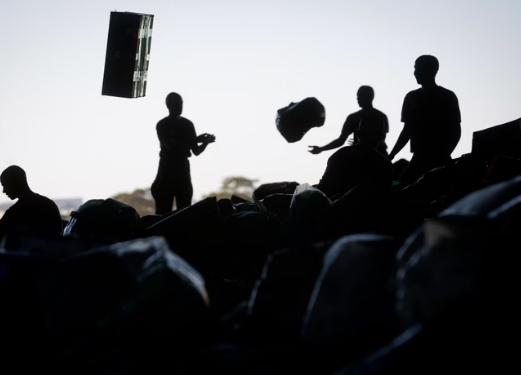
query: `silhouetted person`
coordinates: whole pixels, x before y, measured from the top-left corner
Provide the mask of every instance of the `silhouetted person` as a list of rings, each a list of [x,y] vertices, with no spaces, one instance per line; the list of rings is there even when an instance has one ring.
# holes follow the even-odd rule
[[[407,94],[404,100],[402,111],[402,120],[404,127],[395,146],[389,156],[392,160],[405,146],[410,139],[411,143],[411,151],[413,155],[410,163],[401,180],[410,182],[415,181],[426,172],[436,167],[451,163],[451,155],[460,140],[461,132],[461,118],[458,100],[454,93],[436,84],[435,78],[439,68],[439,62],[434,56],[424,55],[416,59],[414,75],[417,81],[422,87]]]
[[[208,144],[215,141],[215,136],[208,134],[196,135],[195,127],[191,121],[181,116],[183,108],[183,101],[180,95],[176,93],[170,93],[166,99],[166,105],[169,111],[169,116],[159,121],[156,128],[161,150],[159,166],[156,178],[151,187],[151,192],[156,202],[156,214],[161,215],[172,211],[175,197],[177,209],[185,208],[191,205],[193,190],[191,179],[189,158],[192,152],[197,156],[205,150]]]
[[[382,112],[373,107],[374,91],[371,86],[361,86],[357,93],[357,100],[361,110],[348,116],[343,126],[341,134],[339,138],[322,147],[314,146],[308,146],[313,149],[309,150],[312,154],[318,154],[324,151],[335,149],[344,145],[349,136],[354,132],[354,137],[353,144],[357,144],[359,141],[356,131],[357,130],[361,120],[365,116],[373,116],[380,119],[383,124],[385,129],[384,138],[378,146],[377,150],[387,156],[387,146],[385,142],[385,135],[389,130],[388,120],[386,115]]]
[[[368,186],[384,191],[390,189],[392,185],[393,166],[391,161],[377,150],[378,144],[384,140],[386,126],[380,116],[366,116],[361,120],[357,135],[359,142],[355,145],[344,147],[337,151],[329,158],[326,170],[317,187],[329,197],[333,199],[339,198],[354,187],[359,185]]]
[[[57,205],[50,199],[35,193],[31,190],[28,184],[25,171],[21,168],[17,166],[10,166],[0,174],[0,181],[3,187],[3,192],[12,200],[19,199],[16,203],[8,209],[0,220],[0,239],[7,235],[17,237],[28,236],[54,238],[60,236],[62,231],[62,219]]]

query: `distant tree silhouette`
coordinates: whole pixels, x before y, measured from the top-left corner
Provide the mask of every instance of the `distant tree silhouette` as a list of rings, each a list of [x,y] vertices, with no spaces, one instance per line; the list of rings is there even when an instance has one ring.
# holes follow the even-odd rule
[[[252,195],[254,190],[256,189],[258,180],[256,179],[250,179],[245,177],[239,176],[231,176],[223,179],[221,187],[217,192],[213,192],[203,197],[204,198],[214,196],[216,196],[218,200],[221,199],[230,199],[232,195],[240,197],[246,200],[252,200]]]
[[[146,189],[137,189],[131,193],[120,193],[112,197],[113,199],[126,204],[136,209],[137,212],[142,216],[151,215],[155,214],[155,202],[150,191],[150,187]]]
[[[223,198],[230,199],[233,194],[246,200],[252,200],[252,195],[257,186],[257,180],[239,176],[231,176],[223,179],[222,184],[219,190],[203,196],[202,199],[213,196],[216,196],[218,200]],[[150,188],[139,188],[130,193],[126,192],[117,194],[110,198],[126,204],[136,209],[137,212],[142,216],[151,215],[155,214],[155,202],[151,193]]]

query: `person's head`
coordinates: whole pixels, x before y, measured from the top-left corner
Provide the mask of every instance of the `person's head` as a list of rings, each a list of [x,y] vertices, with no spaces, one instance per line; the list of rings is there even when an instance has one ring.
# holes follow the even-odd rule
[[[416,60],[414,68],[415,68],[414,73],[418,84],[422,85],[432,83],[434,83],[436,75],[439,69],[439,63],[436,57],[429,55],[422,55]]]
[[[371,107],[374,97],[374,91],[372,87],[368,86],[361,86],[358,90],[357,95],[357,99],[358,103],[361,108]]]
[[[12,200],[19,198],[22,195],[30,190],[27,181],[26,174],[24,170],[18,166],[10,166],[1,173],[0,177],[0,181],[3,187],[3,192]]]
[[[364,116],[361,120],[358,127],[357,132],[360,144],[363,144],[370,147],[377,147],[379,143],[385,140],[385,125],[382,119],[376,116],[368,115],[370,116]]]
[[[171,114],[176,115],[181,115],[181,114],[183,110],[183,102],[182,97],[178,94],[173,92],[169,94],[168,95],[166,99],[166,105],[169,110]]]

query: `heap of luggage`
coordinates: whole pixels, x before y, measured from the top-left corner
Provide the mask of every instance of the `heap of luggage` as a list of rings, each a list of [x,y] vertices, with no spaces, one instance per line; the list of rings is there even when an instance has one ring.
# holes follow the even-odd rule
[[[161,216],[140,217],[133,208],[111,199],[85,202],[66,225],[62,239],[53,241],[28,238],[0,249],[0,337],[3,343],[2,373],[107,374],[330,374],[340,375],[469,373],[510,369],[514,364],[516,314],[514,257],[521,245],[521,160],[511,152],[497,149],[490,155],[466,154],[450,165],[430,171],[413,184],[394,183],[391,192],[377,195],[368,190],[354,189],[340,199],[332,202],[313,186],[291,182],[259,186],[249,203],[208,197],[190,207]]]

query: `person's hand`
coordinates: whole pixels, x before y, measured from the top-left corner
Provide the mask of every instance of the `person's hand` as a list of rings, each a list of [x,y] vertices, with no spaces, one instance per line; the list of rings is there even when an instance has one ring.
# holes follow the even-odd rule
[[[215,136],[207,133],[204,133],[197,137],[197,142],[201,143],[205,143],[207,144],[215,142],[216,139]]]
[[[216,138],[214,135],[205,133],[204,136],[204,140],[203,142],[207,144],[215,142]]]
[[[311,148],[311,150],[307,150],[311,153],[314,154],[319,154],[323,151],[320,150],[320,147],[316,146],[307,146]]]

